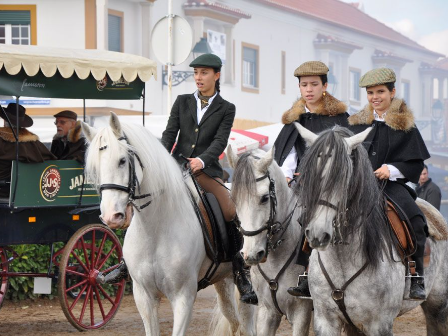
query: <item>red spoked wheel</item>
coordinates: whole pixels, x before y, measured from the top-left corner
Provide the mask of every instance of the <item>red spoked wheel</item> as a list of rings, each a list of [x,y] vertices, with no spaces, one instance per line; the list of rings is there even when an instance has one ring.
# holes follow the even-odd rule
[[[76,232],[65,246],[59,266],[58,292],[59,300],[65,315],[71,324],[80,331],[98,329],[106,325],[116,314],[125,290],[125,279],[113,284],[98,284],[96,279],[100,271],[107,273],[115,269],[122,258],[122,248],[118,238],[111,229],[101,224],[92,224],[84,227]]]
[[[0,274],[0,309],[3,303],[9,286],[8,277]],[[0,272],[8,272],[8,266],[6,250],[2,247],[0,247]]]

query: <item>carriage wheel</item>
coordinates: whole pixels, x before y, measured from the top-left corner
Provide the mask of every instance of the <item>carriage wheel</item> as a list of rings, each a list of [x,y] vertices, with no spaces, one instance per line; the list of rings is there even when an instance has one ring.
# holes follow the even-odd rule
[[[1,308],[7,292],[9,284],[8,277],[4,276],[0,276],[0,308]],[[4,248],[0,247],[0,272],[8,272],[8,267],[6,251]]]
[[[99,272],[109,272],[118,266],[119,262],[122,258],[122,248],[117,236],[108,228],[101,224],[91,224],[80,229],[73,235],[65,247],[60,263],[60,273],[58,281],[58,292],[59,300],[65,315],[71,324],[80,331],[101,328],[111,320],[118,310],[125,288],[125,279],[113,284],[97,284],[96,279]]]

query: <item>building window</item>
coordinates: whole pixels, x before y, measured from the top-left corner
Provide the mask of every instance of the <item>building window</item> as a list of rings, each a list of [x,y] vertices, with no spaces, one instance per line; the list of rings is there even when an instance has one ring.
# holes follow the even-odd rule
[[[407,80],[402,80],[401,91],[401,96],[409,106],[410,103],[410,82]]]
[[[122,52],[124,51],[123,44],[123,12],[112,10],[109,9],[108,14],[108,49],[111,51]]]
[[[249,92],[254,92],[258,93],[259,83],[259,48],[260,47],[244,43],[242,45],[242,90]]]
[[[36,44],[36,13],[35,6],[29,5],[30,6],[20,5],[15,6],[13,5],[0,5],[0,44],[6,44],[25,45]]]
[[[286,55],[285,51],[282,51],[281,54],[281,94],[285,94],[286,90]]]
[[[357,69],[354,69],[350,68],[349,73],[350,83],[350,87],[349,89],[350,95],[349,97],[351,101],[356,102],[360,102],[360,93],[359,82],[361,71]]]

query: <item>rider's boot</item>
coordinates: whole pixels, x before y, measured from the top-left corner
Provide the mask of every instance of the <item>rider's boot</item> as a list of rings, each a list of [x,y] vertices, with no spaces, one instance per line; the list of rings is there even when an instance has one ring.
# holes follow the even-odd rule
[[[106,275],[104,275],[101,271],[98,275],[96,279],[97,283],[102,284],[108,284],[117,283],[121,281],[123,279],[127,279],[129,276],[128,270],[125,262],[123,258],[118,267],[111,272]]]
[[[423,257],[416,257],[414,259],[416,266],[416,271],[418,276],[416,277],[411,278],[411,283],[409,297],[411,299],[420,300],[424,300],[426,299],[426,295],[424,281],[424,274]]]
[[[240,294],[240,300],[246,304],[250,304],[257,305],[258,303],[258,299],[256,294],[253,289],[250,279],[250,267],[245,266],[243,258],[240,252],[235,254],[232,263],[233,267],[234,281]]]
[[[289,287],[287,291],[290,295],[300,297],[311,297],[311,295],[309,289],[308,276],[306,271],[305,274],[300,276],[299,279],[298,285],[295,287]]]

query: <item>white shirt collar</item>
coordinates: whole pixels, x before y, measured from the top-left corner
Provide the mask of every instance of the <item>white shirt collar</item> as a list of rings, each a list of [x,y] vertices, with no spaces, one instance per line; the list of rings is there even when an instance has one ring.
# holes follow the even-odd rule
[[[305,104],[305,109],[306,113],[312,113],[307,107]]]
[[[375,110],[373,112],[375,120],[378,121],[385,122],[384,118],[386,117],[387,112],[384,112],[381,117]]]
[[[202,119],[202,118],[208,109],[211,105],[215,97],[216,97],[218,93],[217,90],[213,96],[209,98],[208,103],[208,105],[202,109],[201,106],[201,101],[198,96],[198,92],[197,90],[194,94],[195,97],[197,101],[197,119],[198,125]]]

